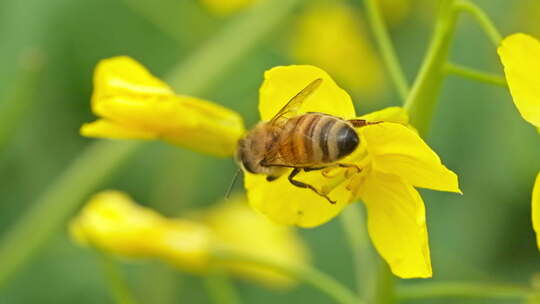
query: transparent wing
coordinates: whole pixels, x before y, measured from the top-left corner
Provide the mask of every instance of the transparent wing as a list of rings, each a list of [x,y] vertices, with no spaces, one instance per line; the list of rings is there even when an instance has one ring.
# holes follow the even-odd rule
[[[283,121],[283,118],[288,118],[295,115],[299,111],[300,107],[306,98],[312,94],[322,83],[322,79],[320,78],[314,80],[310,83],[283,106],[277,114],[271,119],[270,124],[279,124],[280,121]]]

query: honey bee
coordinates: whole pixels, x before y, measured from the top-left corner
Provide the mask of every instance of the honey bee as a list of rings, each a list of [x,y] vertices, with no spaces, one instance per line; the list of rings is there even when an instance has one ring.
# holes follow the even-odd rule
[[[354,128],[371,124],[363,120],[345,120],[341,118],[323,113],[313,112],[297,115],[302,103],[323,83],[320,78],[313,81],[297,94],[269,121],[259,123],[239,141],[236,158],[242,167],[250,173],[266,175],[266,179],[270,182],[285,174],[291,167],[293,169],[288,176],[289,182],[296,187],[308,189],[325,198],[331,203],[336,203],[311,185],[294,179],[296,175],[302,171],[308,171],[319,170],[333,166],[349,167],[354,165],[340,164],[338,161],[349,155],[358,147],[360,140]]]

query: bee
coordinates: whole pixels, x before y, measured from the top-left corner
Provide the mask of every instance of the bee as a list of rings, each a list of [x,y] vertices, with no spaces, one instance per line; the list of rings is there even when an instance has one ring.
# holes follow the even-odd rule
[[[259,123],[239,141],[236,156],[238,162],[247,172],[266,175],[266,179],[270,182],[285,174],[288,170],[293,169],[288,176],[289,182],[296,187],[309,189],[334,204],[334,201],[311,185],[295,179],[296,175],[302,171],[308,171],[319,170],[333,166],[349,167],[354,165],[342,164],[338,161],[351,154],[359,145],[360,139],[354,128],[372,124],[362,120],[347,120],[327,114],[315,112],[310,112],[299,115],[298,112],[303,102],[323,83],[321,78],[314,80],[291,99],[286,104],[270,121]]]

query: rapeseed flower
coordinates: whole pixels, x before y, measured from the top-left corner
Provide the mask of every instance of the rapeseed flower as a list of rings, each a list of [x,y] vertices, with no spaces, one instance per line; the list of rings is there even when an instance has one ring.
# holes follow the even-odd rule
[[[368,211],[368,226],[370,235],[378,251],[390,265],[393,272],[400,277],[428,277],[432,274],[423,200],[414,186],[443,191],[460,192],[456,175],[442,164],[439,158],[408,124],[407,112],[400,108],[387,108],[358,118],[376,123],[356,129],[360,139],[360,145],[355,151],[340,162],[353,166],[348,168],[328,168],[321,171],[301,172],[296,179],[311,185],[331,198],[335,205],[311,191],[293,186],[285,174],[270,183],[264,175],[245,173],[245,187],[250,205],[276,223],[304,227],[315,227],[328,221],[341,212],[349,203],[359,200],[364,202]],[[217,152],[220,146],[226,146],[228,150],[220,155],[229,155],[234,141],[243,131],[238,114],[208,102],[203,103],[230,119],[217,120],[204,118],[202,112],[197,110],[187,115],[177,115],[174,109],[182,102],[160,81],[131,59],[121,57],[104,62],[104,66],[98,66],[93,101],[94,111],[109,119],[125,122],[117,118],[126,118],[131,124],[121,125],[126,131],[140,128],[166,135],[171,133],[161,133],[159,126],[178,123],[183,126],[183,120],[203,120],[205,123],[189,125],[198,136],[194,137],[183,131],[176,134],[184,146],[198,151]],[[326,72],[314,66],[298,65],[273,68],[265,73],[265,79],[260,89],[259,111],[263,122],[271,119],[288,100],[315,79],[322,78],[322,83],[302,105],[297,114],[309,112],[320,112],[347,119],[357,118],[350,96],[334,82]],[[163,99],[170,106],[161,112],[155,106]],[[117,134],[108,129],[100,135],[114,138]],[[102,111],[101,103],[112,106],[115,111]],[[209,138],[221,141],[222,145],[203,140]],[[219,139],[222,130],[230,131]],[[132,103],[142,106],[133,110]],[[160,136],[163,140],[170,141],[167,136]],[[104,95],[103,88],[111,92]],[[105,85],[98,84],[103,80],[107,81]],[[135,117],[135,123],[130,122]]]
[[[540,130],[540,81],[537,74],[540,70],[540,41],[526,34],[519,33],[508,36],[504,39],[498,50],[499,55],[503,64],[507,82],[515,105],[523,118],[525,120]],[[534,183],[532,195],[532,223],[537,236],[537,245],[540,250],[540,172]]]
[[[151,74],[141,65],[131,58],[122,56],[103,60],[97,65],[94,75],[94,89],[91,102],[92,110],[100,119],[94,122],[85,124],[81,127],[81,134],[85,136],[126,139],[138,139],[149,140],[158,139],[196,151],[218,156],[230,156],[235,152],[236,143],[244,132],[242,119],[237,113],[211,102],[188,96],[176,95],[168,85]]]
[[[364,26],[356,12],[349,7],[339,2],[332,1],[318,4],[311,6],[298,18],[292,38],[292,53],[295,61],[320,67],[328,72],[347,88],[364,95],[374,95],[382,90],[384,83],[381,64],[373,49]]]
[[[201,224],[191,221],[179,219],[169,220],[152,210],[135,204],[129,196],[119,191],[104,191],[93,196],[87,203],[78,216],[73,219],[70,224],[70,233],[78,243],[93,246],[110,253],[131,258],[156,258],[168,261],[183,269],[195,271],[199,271],[207,267],[209,260],[209,252],[211,244],[211,234],[208,228]]]
[[[321,225],[335,216],[350,203],[360,199],[365,203],[368,213],[368,228],[375,247],[389,264],[394,274],[404,278],[432,276],[424,203],[414,186],[442,191],[460,192],[456,175],[442,164],[439,158],[407,123],[407,114],[401,108],[391,108],[359,117],[377,123],[356,129],[361,143],[358,149],[340,162],[353,165],[359,168],[335,168],[321,171],[301,172],[296,179],[313,186],[330,197],[336,204],[331,204],[324,198],[311,191],[293,186],[287,179],[287,174],[269,183],[264,176],[245,172],[245,185],[251,206],[275,221],[284,224],[311,227]],[[273,68],[265,73],[265,79],[260,90],[259,109],[262,121],[270,120],[285,103],[314,79],[322,78],[322,84],[302,105],[298,113],[320,112],[347,119],[357,118],[350,96],[335,83],[325,71],[312,66],[288,66]]]
[[[204,273],[216,267],[237,275],[272,286],[288,286],[295,283],[294,279],[272,269],[249,262],[233,262],[220,260],[214,253],[221,249],[243,256],[266,259],[290,265],[299,265],[309,262],[307,249],[291,227],[277,225],[254,212],[248,207],[245,199],[239,196],[232,198],[229,202],[217,205],[207,210],[198,210],[192,217],[174,218],[167,218],[148,208],[138,205],[124,193],[117,191],[104,191],[92,197],[77,217],[71,221],[70,230],[74,240],[80,244],[93,246],[112,254],[129,258],[151,258],[161,260],[182,270],[197,273]]]
[[[253,211],[248,204],[245,196],[233,196],[229,200],[198,213],[193,216],[207,226],[215,234],[221,245],[232,251],[251,256],[259,257],[268,260],[287,265],[297,265],[309,263],[310,258],[306,247],[294,230],[291,226],[278,225]],[[233,263],[228,262],[224,264],[217,261],[216,262],[238,275],[256,279],[266,284],[284,286],[294,283],[292,279],[274,270],[269,268],[241,262]]]

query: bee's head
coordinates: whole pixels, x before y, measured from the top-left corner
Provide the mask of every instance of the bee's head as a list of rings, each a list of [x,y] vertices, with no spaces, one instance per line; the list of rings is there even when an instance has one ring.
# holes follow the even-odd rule
[[[253,159],[250,155],[249,138],[245,137],[241,139],[240,139],[238,143],[236,152],[235,156],[235,160],[240,167],[247,171],[251,173],[256,173],[254,167],[255,169],[255,164],[253,163]]]

